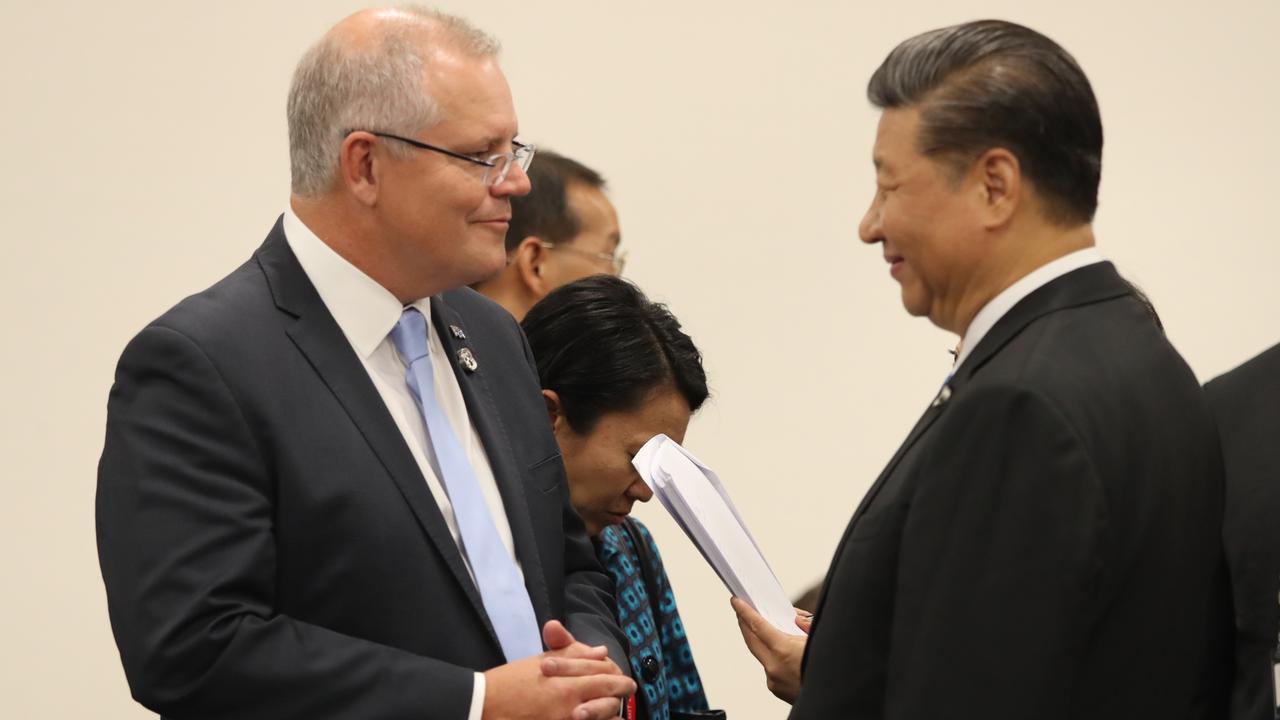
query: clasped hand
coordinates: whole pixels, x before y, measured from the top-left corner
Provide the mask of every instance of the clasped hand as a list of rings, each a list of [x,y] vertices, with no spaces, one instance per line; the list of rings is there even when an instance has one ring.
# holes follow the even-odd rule
[[[605,646],[588,646],[578,641],[559,621],[551,620],[543,628],[543,641],[548,650],[538,655],[496,667],[484,673],[486,685],[482,720],[604,720],[619,716],[620,700],[635,692],[636,686],[609,657]]]

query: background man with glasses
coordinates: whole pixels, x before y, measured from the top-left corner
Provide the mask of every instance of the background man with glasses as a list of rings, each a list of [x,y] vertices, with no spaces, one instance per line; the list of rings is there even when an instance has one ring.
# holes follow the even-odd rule
[[[464,286],[502,268],[512,199],[528,192],[532,149],[518,143],[516,117],[493,39],[457,18],[424,10],[366,10],[339,23],[303,57],[287,102],[293,191],[288,208],[251,259],[213,287],[180,303],[133,338],[120,360],[110,398],[97,497],[99,550],[112,624],[132,693],[164,716],[218,718],[600,718],[613,716],[635,685],[617,669],[626,658],[607,580],[568,501],[564,473],[523,337],[510,315]]]
[[[605,193],[605,181],[598,172],[572,159],[547,151],[540,151],[538,165],[530,167],[531,193],[512,199],[511,227],[506,239],[507,265],[500,273],[472,287],[505,307],[517,320],[521,320],[534,304],[554,289],[579,279],[598,274],[621,275],[626,257],[617,251],[621,238],[616,210]]]

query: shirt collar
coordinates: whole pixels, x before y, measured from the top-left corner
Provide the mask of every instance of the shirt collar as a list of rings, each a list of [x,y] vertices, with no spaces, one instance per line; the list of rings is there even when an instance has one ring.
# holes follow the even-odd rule
[[[958,369],[996,323],[1021,300],[1034,291],[1061,276],[1083,267],[1105,261],[1103,255],[1093,246],[1070,253],[1043,265],[1015,282],[990,301],[975,315],[962,339],[961,348],[952,372]]]
[[[362,361],[369,358],[399,320],[404,308],[394,295],[345,259],[313,233],[291,209],[285,209],[283,227],[287,242],[321,299]],[[430,329],[430,298],[423,298],[410,304],[422,312]]]

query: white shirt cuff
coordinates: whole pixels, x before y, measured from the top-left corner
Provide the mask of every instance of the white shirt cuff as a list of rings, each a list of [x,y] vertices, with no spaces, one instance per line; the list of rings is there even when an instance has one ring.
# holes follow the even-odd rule
[[[475,673],[475,677],[473,685],[473,692],[470,710],[468,714],[468,720],[481,720],[484,704],[485,692],[486,688],[484,675],[481,673]]]

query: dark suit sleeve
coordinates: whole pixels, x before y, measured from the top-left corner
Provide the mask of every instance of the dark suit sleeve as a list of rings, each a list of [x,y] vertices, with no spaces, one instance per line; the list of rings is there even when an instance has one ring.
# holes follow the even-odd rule
[[[97,501],[98,545],[112,625],[132,693],[139,702],[162,714],[184,718],[464,718],[471,702],[473,671],[325,629],[276,612],[276,558],[273,534],[274,490],[266,456],[249,431],[241,406],[203,351],[185,335],[155,325],[134,338],[121,359],[109,401],[106,441],[99,469]]]
[[[589,645],[606,645],[611,658],[626,675],[631,676],[626,639],[618,625],[613,581],[600,564],[581,519],[570,503],[566,477],[563,491],[562,514],[565,543],[565,627],[580,641]],[[536,386],[539,382],[535,360],[522,330],[517,326],[516,331]]]
[[[581,520],[566,498],[565,527],[566,557],[565,625],[577,640],[589,645],[604,645],[608,647],[610,657],[626,675],[631,676],[626,641],[618,625],[612,579],[601,569]]]
[[[958,399],[939,421],[920,470],[921,483],[912,500],[903,529],[886,702],[886,719],[922,720],[946,717],[992,720],[1072,718],[1073,676],[1088,629],[1083,623],[1096,588],[1100,540],[1105,528],[1105,508],[1099,482],[1078,436],[1050,402],[1029,392],[1008,388],[986,388]]]

